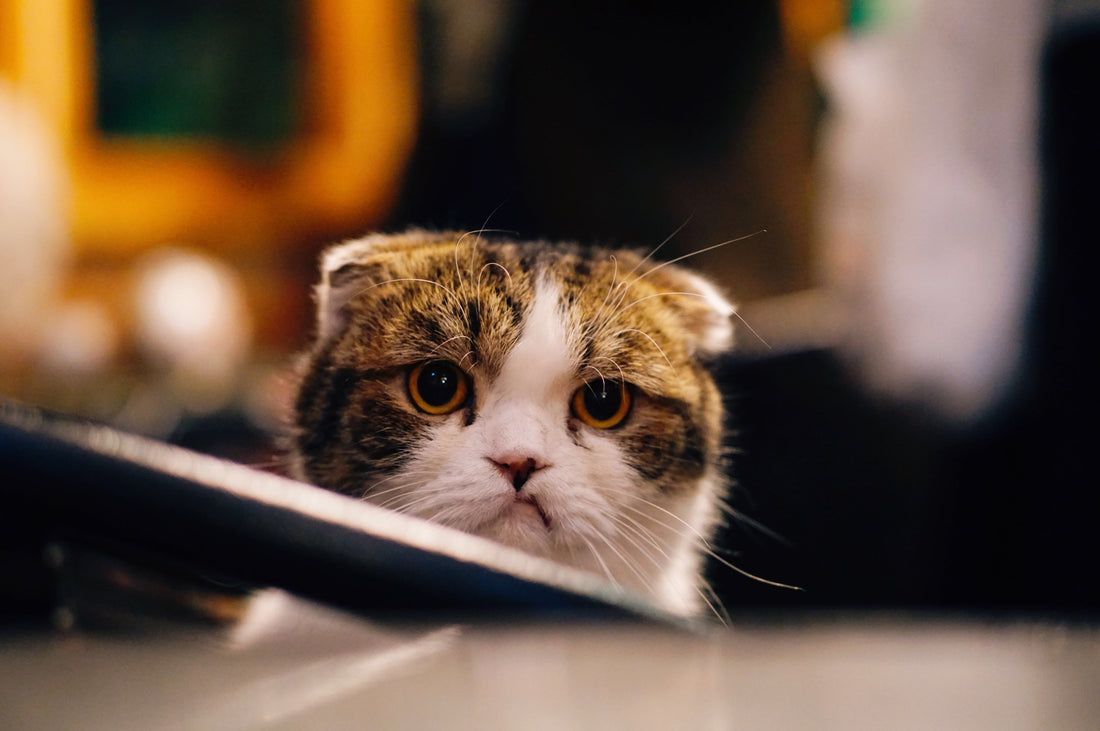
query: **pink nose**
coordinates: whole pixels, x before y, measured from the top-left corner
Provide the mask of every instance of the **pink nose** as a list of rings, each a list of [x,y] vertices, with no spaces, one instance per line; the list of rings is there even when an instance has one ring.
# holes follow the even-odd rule
[[[521,457],[503,456],[499,458],[486,458],[500,470],[504,477],[512,483],[514,489],[518,492],[528,480],[531,474],[547,466],[532,457]]]

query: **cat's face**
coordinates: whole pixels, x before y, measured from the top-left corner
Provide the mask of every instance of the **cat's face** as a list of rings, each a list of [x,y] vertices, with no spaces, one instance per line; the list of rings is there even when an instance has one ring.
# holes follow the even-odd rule
[[[413,233],[394,237],[373,236],[328,251],[318,292],[318,341],[309,357],[297,402],[295,456],[301,477],[319,485],[601,574],[643,592],[675,610],[693,606],[700,537],[715,520],[722,411],[719,394],[704,366],[731,343],[730,308],[704,280],[673,267],[660,267],[629,252],[492,241],[474,235]]]

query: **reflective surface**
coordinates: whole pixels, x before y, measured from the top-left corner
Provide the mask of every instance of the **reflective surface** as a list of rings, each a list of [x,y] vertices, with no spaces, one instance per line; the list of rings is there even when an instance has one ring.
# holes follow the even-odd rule
[[[1083,729],[1100,727],[1100,634],[1092,629],[1037,623],[988,623],[889,615],[759,622],[742,618],[730,627],[696,633],[637,623],[398,623],[357,618],[277,593],[266,593],[241,625],[229,631],[171,629],[139,635],[43,631],[4,636],[0,645],[0,727],[28,729],[429,728],[546,728]]]

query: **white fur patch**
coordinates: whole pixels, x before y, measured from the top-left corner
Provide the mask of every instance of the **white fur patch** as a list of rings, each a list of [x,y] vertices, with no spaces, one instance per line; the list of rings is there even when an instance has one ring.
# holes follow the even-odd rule
[[[561,290],[556,283],[542,278],[536,285],[532,308],[524,324],[521,337],[509,355],[495,384],[494,390],[514,398],[528,393],[541,380],[544,387],[551,388],[560,377],[573,375],[575,366],[559,303]]]
[[[683,272],[694,288],[703,298],[714,314],[707,320],[699,334],[698,351],[705,354],[712,355],[724,352],[732,347],[735,338],[731,318],[737,310],[719,291],[712,283],[702,277],[690,272]]]
[[[537,283],[532,307],[524,324],[521,337],[507,358],[481,409],[480,418],[486,421],[486,457],[501,462],[530,458],[541,464],[550,464],[551,443],[556,432],[562,431],[567,414],[569,398],[575,377],[575,367],[559,304],[560,290],[555,283],[542,279]]]

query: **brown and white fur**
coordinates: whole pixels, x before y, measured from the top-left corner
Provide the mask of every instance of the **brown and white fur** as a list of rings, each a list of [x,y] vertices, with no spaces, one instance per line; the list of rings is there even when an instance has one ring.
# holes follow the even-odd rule
[[[721,462],[722,402],[708,366],[732,344],[731,307],[708,281],[681,268],[651,261],[636,252],[533,242],[490,240],[481,234],[410,232],[399,235],[374,235],[339,245],[324,253],[318,299],[317,339],[306,360],[296,405],[293,461],[299,477],[324,487],[481,536],[602,576],[647,596],[670,611],[693,614],[706,600],[700,571],[707,538],[718,520],[724,489]],[[410,398],[409,369],[434,360],[452,363],[464,373],[471,391],[459,409],[441,416],[423,412]],[[628,416],[612,428],[596,428],[579,418],[572,401],[579,388],[592,383],[626,383],[633,398]]]

